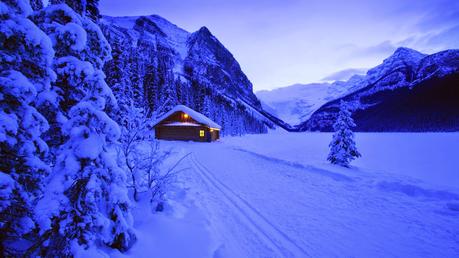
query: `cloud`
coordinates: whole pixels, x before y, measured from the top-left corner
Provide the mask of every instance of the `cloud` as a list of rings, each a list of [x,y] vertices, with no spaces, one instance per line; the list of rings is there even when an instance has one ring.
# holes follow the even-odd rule
[[[398,46],[402,46],[412,48],[425,53],[432,54],[432,53],[447,49],[459,49],[459,24],[436,32],[429,32],[422,34],[415,35],[407,38],[395,44]]]
[[[443,28],[456,25],[459,25],[459,1],[453,1],[446,4],[438,4],[429,7],[430,12],[426,13],[415,26],[422,31],[426,31],[435,30],[439,28]]]
[[[364,47],[356,47],[353,52],[351,50],[351,55],[358,57],[379,56],[387,56],[393,53],[397,48],[397,46],[389,40],[386,40],[376,45]]]
[[[331,74],[322,79],[321,81],[343,81],[347,80],[353,76],[353,75],[360,74],[365,74],[367,70],[368,69],[362,68],[351,68],[343,70]]]
[[[426,40],[426,44],[429,45],[442,47],[447,48],[459,48],[459,25],[454,27],[453,27],[440,32],[440,33],[431,36]]]

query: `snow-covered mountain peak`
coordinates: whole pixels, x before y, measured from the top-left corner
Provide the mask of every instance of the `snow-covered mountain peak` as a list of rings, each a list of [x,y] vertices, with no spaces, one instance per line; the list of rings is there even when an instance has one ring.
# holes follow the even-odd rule
[[[212,45],[216,45],[215,44],[219,47],[224,48],[223,43],[222,45],[219,41],[211,32],[207,27],[204,26],[195,32],[191,34],[189,41],[190,44],[196,44],[196,43],[201,45],[206,44],[210,47],[216,47]]]
[[[423,57],[427,55],[415,50],[410,48],[404,47],[400,47],[396,49],[394,53],[391,57],[394,56],[410,59],[418,59]]]
[[[198,73],[214,73],[212,77],[219,77],[226,83],[232,84],[235,91],[244,91],[245,93],[240,95],[250,96],[252,100],[256,99],[252,92],[252,84],[243,72],[239,64],[230,51],[210,32],[208,28],[204,26],[197,31],[191,34],[188,40],[189,54],[185,63],[188,61],[193,61],[202,64],[199,69],[195,65],[194,71]],[[229,82],[230,78],[232,78],[233,82]]]
[[[331,84],[327,83],[295,84],[290,86],[278,88],[271,90],[263,90],[256,93],[257,97],[261,100],[266,110],[268,110],[283,120],[291,125],[296,125],[309,118],[310,115],[322,105],[332,100],[342,96],[348,93],[349,89],[353,89],[354,84],[349,84],[346,82],[338,81]],[[353,80],[357,81],[357,76]]]
[[[399,47],[394,53],[394,54],[384,60],[382,64],[370,70],[375,70],[383,68],[389,68],[394,69],[402,65],[413,67],[416,67],[423,58],[427,56],[427,55],[412,49],[403,47]]]
[[[210,31],[206,26],[202,26],[198,31],[198,33],[203,34],[210,35],[208,36],[212,35]]]
[[[377,68],[383,66],[391,68],[397,68],[397,66],[403,65],[412,67],[416,67],[423,58],[427,56],[427,55],[412,49],[403,47],[399,47],[394,53],[394,54],[389,57],[385,59],[381,65],[376,67]]]
[[[164,18],[158,15],[150,15],[146,17],[153,21],[167,33],[168,32],[177,32],[181,34],[190,34],[189,32],[181,28]]]
[[[172,38],[176,35],[180,35],[183,37],[187,37],[190,33],[174,24],[162,17],[158,15],[151,15],[147,16],[125,16],[121,17],[103,16],[103,20],[107,21],[122,28],[131,29],[135,27],[137,20],[142,19],[147,20],[158,27],[161,31],[167,35]]]
[[[190,35],[191,34],[187,31],[170,22],[162,17],[157,15],[149,15],[151,16],[147,16],[147,18],[154,22],[167,36],[168,39],[184,43]]]
[[[414,73],[417,69],[419,62],[427,55],[412,49],[401,47],[396,50],[393,55],[384,60],[383,63],[371,69],[367,73],[367,79],[369,83],[373,83],[378,80],[382,78],[384,75],[388,75],[393,72],[397,71],[406,70],[410,70],[409,74],[410,73]]]
[[[170,22],[164,18],[160,16],[156,15],[150,15],[148,16],[132,16],[116,17],[104,16],[103,20],[109,23],[117,26],[124,29],[133,30],[140,34],[144,34],[144,32],[148,32],[153,38],[155,35],[159,35],[165,38],[169,44],[175,51],[179,55],[181,60],[185,59],[188,51],[186,42],[191,34],[185,30]]]

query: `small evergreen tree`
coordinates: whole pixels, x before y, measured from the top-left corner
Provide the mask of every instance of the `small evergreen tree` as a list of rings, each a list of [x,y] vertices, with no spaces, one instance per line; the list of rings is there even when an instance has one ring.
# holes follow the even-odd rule
[[[333,138],[330,144],[329,143],[330,151],[327,160],[331,162],[332,164],[336,164],[341,166],[348,167],[350,162],[356,158],[360,157],[361,155],[357,150],[355,144],[353,130],[352,132],[351,128],[356,126],[351,116],[351,113],[348,107],[344,101],[340,101],[340,110],[336,121],[333,126],[335,131]]]

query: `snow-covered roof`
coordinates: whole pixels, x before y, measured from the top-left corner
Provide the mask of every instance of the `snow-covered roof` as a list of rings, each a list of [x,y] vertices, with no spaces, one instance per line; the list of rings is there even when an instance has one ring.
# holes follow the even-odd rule
[[[200,124],[187,122],[173,122],[171,123],[163,124],[163,126],[200,126]]]
[[[187,114],[197,122],[208,126],[212,128],[221,129],[221,126],[216,123],[204,115],[186,106],[182,105],[177,105],[169,111],[157,119],[153,124],[153,126],[155,126],[173,114],[177,112],[182,112]]]

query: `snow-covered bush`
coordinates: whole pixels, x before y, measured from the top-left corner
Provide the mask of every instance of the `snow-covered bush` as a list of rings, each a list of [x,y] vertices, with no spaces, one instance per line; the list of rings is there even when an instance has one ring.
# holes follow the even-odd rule
[[[49,187],[50,190],[38,204],[37,211],[39,215],[40,227],[44,235],[51,231],[48,244],[44,248],[44,252],[48,255],[53,255],[57,252],[62,252],[69,255],[75,252],[74,248],[81,246],[85,248],[104,244],[124,251],[128,249],[135,239],[132,229],[132,217],[130,213],[130,203],[127,193],[125,173],[118,167],[115,161],[107,150],[108,145],[115,142],[119,136],[119,126],[93,103],[86,101],[82,101],[71,109],[70,113],[71,117],[64,129],[68,135],[69,139],[64,145],[58,158]]]
[[[161,166],[164,160],[170,155],[170,151],[162,151],[159,147],[159,143],[154,137],[154,132],[150,126],[151,119],[147,118],[146,113],[142,109],[132,106],[128,109],[128,113],[123,123],[122,130],[122,134],[118,148],[118,164],[128,171],[130,187],[132,187],[134,200],[138,202],[138,192],[148,192],[150,198],[150,202],[154,205],[161,204],[163,200],[165,189],[172,177],[172,170],[165,172],[161,170]]]
[[[34,102],[40,99],[40,94],[49,90],[50,83],[54,78],[54,74],[51,69],[51,63],[54,53],[50,40],[43,31],[26,18],[32,11],[28,1],[20,0],[0,1],[0,233],[0,256],[17,256],[23,249],[12,248],[16,241],[21,241],[32,236],[32,230],[36,227],[33,218],[33,205],[41,194],[43,177],[49,172],[49,167],[43,160],[48,147],[41,137],[42,133],[48,129],[47,120],[35,109]]]
[[[340,110],[336,121],[334,124],[334,128],[335,132],[333,136],[332,140],[330,144],[330,152],[327,159],[333,164],[336,164],[341,166],[348,167],[350,162],[356,158],[360,157],[361,155],[357,150],[354,139],[354,135],[351,129],[355,124],[351,116],[351,111],[350,113],[349,108],[345,102],[341,100],[340,105]]]

